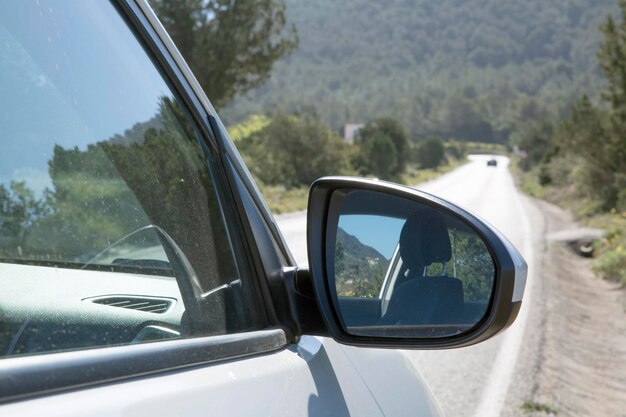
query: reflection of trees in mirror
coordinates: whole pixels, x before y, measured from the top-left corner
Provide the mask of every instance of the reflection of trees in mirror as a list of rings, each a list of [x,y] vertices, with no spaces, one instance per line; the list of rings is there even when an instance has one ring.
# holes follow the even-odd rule
[[[157,224],[164,227],[185,253],[200,277],[226,277],[231,279],[237,275],[231,256],[217,199],[204,154],[196,140],[195,131],[177,103],[164,96],[159,104],[159,112],[149,121],[137,124],[122,135],[116,135],[109,140],[90,145],[85,149],[66,149],[55,145],[52,159],[48,162],[52,188],[45,190],[42,197],[38,198],[22,183],[12,183],[9,188],[0,184],[0,257],[13,260],[55,262],[84,263],[108,246],[132,231],[149,224]],[[208,289],[216,283],[205,283]],[[221,262],[209,262],[212,258]]]
[[[338,228],[336,237],[335,256],[335,269],[336,291],[339,296],[360,297],[378,297],[390,260],[385,258],[380,252],[370,246],[362,244],[355,236],[348,234],[343,228]]]
[[[495,270],[492,258],[483,242],[477,235],[456,229],[450,228],[448,231],[452,248],[452,256],[450,260],[444,264],[438,263],[431,264],[426,270],[426,276],[434,276],[445,275],[460,279],[463,284],[465,301],[486,302],[490,298],[492,290]]]

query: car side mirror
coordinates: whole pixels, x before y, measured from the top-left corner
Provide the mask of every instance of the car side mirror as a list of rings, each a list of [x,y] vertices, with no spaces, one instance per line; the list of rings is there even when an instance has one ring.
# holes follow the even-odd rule
[[[406,187],[380,181],[345,177],[328,177],[317,180],[312,186],[309,197],[307,230],[309,266],[318,305],[330,335],[340,343],[374,347],[409,348],[449,348],[474,344],[493,336],[512,324],[520,310],[528,266],[513,245],[495,229],[465,210],[434,196]]]

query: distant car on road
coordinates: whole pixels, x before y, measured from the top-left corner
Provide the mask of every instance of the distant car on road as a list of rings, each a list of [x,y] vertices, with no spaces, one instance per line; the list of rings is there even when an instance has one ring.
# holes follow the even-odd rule
[[[493,167],[497,166],[497,160],[492,158],[493,159],[488,160],[487,162],[487,166],[495,166]]]

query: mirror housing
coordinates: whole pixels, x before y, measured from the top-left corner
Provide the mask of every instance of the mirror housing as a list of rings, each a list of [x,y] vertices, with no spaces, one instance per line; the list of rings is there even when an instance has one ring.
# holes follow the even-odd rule
[[[414,189],[383,181],[349,177],[324,177],[313,183],[309,192],[307,227],[309,268],[316,300],[330,336],[340,343],[357,346],[411,349],[436,349],[468,346],[485,340],[503,331],[513,323],[519,312],[526,281],[527,269],[526,262],[514,247],[499,231],[465,210],[442,199]],[[385,197],[399,198],[419,205],[461,223],[481,239],[490,254],[495,272],[493,278],[493,288],[484,314],[480,320],[462,331],[439,334],[432,337],[423,337],[425,332],[394,332],[393,325],[386,328],[393,331],[377,332],[354,332],[346,326],[336,292],[333,261],[334,243],[340,214],[336,207],[337,193],[355,192],[365,191]],[[377,214],[386,215],[384,204],[372,202]],[[394,207],[389,206],[389,216],[393,215]]]

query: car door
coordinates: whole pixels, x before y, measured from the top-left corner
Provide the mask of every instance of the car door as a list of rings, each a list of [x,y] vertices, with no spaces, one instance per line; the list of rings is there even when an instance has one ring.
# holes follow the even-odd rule
[[[330,340],[304,336],[297,343],[275,310],[288,301],[276,299],[268,288],[266,272],[277,265],[288,268],[290,260],[242,170],[234,155],[229,161],[214,136],[215,114],[203,107],[183,71],[169,53],[148,19],[154,19],[143,2],[40,1],[3,3],[0,7],[0,71],[2,151],[0,158],[0,338],[0,414],[5,415],[82,415],[182,415],[381,415],[381,410],[343,349]]]

